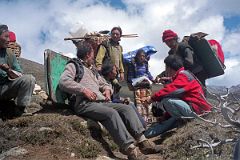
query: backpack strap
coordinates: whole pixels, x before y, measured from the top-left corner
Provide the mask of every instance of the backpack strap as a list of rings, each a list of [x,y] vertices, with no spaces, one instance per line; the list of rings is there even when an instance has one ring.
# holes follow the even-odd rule
[[[75,65],[76,70],[76,74],[74,80],[75,81],[79,83],[81,80],[84,74],[84,70],[82,62],[77,58],[74,58],[70,59],[67,63],[67,64],[72,63]],[[73,95],[67,94],[68,104],[72,107],[73,107],[76,101],[76,94],[71,94]]]
[[[84,70],[82,62],[77,58],[72,58],[74,59],[70,59],[67,63],[67,64],[72,63],[75,65],[76,71],[76,75],[74,79],[74,81],[79,82],[80,82],[84,74]]]
[[[107,41],[103,41],[100,45],[100,46],[104,46],[104,47],[106,50],[103,60],[104,62],[105,59],[110,58],[110,44],[109,43],[111,42]]]

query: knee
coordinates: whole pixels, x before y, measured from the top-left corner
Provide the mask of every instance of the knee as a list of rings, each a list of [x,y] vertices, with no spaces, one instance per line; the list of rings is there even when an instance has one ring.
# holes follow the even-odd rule
[[[21,78],[22,83],[32,86],[36,85],[35,84],[35,77],[31,75],[23,75]]]
[[[163,106],[164,106],[167,111],[171,110],[175,108],[175,104],[174,106],[172,99],[168,98],[164,98],[161,102]]]
[[[119,116],[118,112],[114,109],[110,109],[112,110],[108,110],[107,114],[105,115],[107,118],[108,119],[113,119]]]
[[[123,104],[122,111],[123,109],[123,113],[128,114],[132,114],[136,112],[137,108],[136,109],[135,105],[127,105]]]
[[[168,106],[172,103],[170,101],[172,100],[169,98],[165,98],[161,100],[161,103],[166,106]]]

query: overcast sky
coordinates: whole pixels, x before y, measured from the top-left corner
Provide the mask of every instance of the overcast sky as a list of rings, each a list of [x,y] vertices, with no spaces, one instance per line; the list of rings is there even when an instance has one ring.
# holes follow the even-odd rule
[[[206,39],[215,39],[221,43],[225,54],[225,61],[226,69],[224,75],[208,80],[207,83],[211,85],[221,85],[230,86],[240,84],[240,58],[239,54],[240,50],[240,1],[238,0],[149,0],[56,0],[0,0],[0,23],[8,25],[10,30],[14,31],[17,35],[17,42],[21,44],[22,48],[22,57],[38,62],[43,64],[43,53],[45,49],[49,49],[67,54],[72,53],[74,54],[76,50],[71,41],[64,41],[64,37],[69,37],[69,32],[74,31],[81,26],[85,27],[90,31],[109,30],[115,26],[121,26],[124,34],[133,33],[137,33],[140,38],[122,38],[121,43],[124,49],[124,53],[148,45],[152,45],[159,51],[150,59],[150,69],[154,77],[164,69],[163,58],[167,56],[168,48],[162,41],[162,32],[167,29],[171,29],[178,33],[180,38],[191,33],[202,31],[209,34]]]

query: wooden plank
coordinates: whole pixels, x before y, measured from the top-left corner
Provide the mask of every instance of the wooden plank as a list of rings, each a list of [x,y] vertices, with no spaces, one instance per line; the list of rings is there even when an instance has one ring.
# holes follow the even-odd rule
[[[47,91],[51,100],[56,103],[65,103],[65,99],[64,99],[62,94],[60,90],[59,89],[58,85],[60,77],[63,72],[67,62],[70,58],[62,55],[59,53],[47,49],[44,53],[45,59],[44,57],[45,62],[44,65],[45,65],[46,73],[47,89]]]

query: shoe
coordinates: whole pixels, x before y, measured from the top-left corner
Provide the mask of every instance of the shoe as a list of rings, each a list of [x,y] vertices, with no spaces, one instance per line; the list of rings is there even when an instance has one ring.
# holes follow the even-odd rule
[[[128,148],[127,151],[125,151],[127,155],[128,159],[129,160],[143,160],[147,159],[147,157],[139,152],[137,149],[137,147],[133,147],[135,148]]]
[[[160,147],[155,145],[154,143],[149,141],[150,140],[145,140],[145,141],[138,143],[138,146],[141,152],[146,155],[147,154],[152,154],[159,153],[161,151]]]
[[[24,116],[22,117],[27,116],[31,116],[34,114],[30,112],[29,113],[25,106],[16,106],[14,109],[14,115],[17,117]]]

